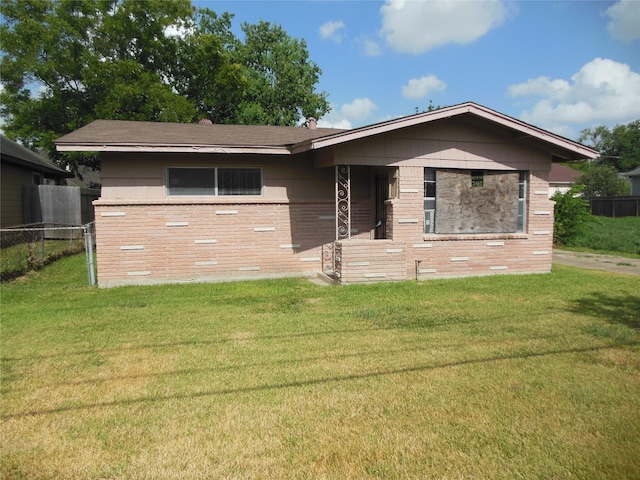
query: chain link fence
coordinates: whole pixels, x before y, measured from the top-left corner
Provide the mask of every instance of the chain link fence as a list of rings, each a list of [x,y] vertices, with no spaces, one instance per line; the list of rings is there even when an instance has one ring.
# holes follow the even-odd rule
[[[94,256],[95,222],[80,226],[71,226],[47,224],[28,225],[12,228],[0,229],[0,281],[6,282],[21,276],[31,271],[37,270],[63,257],[76,254],[84,251],[86,257],[87,275],[89,285],[96,285]]]

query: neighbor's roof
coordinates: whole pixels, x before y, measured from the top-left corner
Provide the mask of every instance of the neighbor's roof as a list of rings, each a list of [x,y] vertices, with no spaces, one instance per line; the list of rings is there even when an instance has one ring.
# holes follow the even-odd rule
[[[319,128],[314,130],[299,127],[187,124],[98,120],[58,139],[56,144],[59,151],[179,152],[226,153],[298,153],[332,146],[405,128],[454,117],[462,121],[481,128],[494,128],[507,133],[508,138],[523,144],[542,148],[563,159],[597,158],[598,154],[596,150],[474,103],[466,103],[387,121],[350,130],[328,129]]]
[[[578,177],[582,175],[582,172],[560,164],[556,163],[552,163],[551,168],[549,175],[549,183],[573,183]]]
[[[62,169],[41,155],[0,134],[0,152],[2,161],[34,170],[59,177],[72,177],[72,174]]]
[[[637,168],[623,174],[625,176],[631,178],[640,177],[640,167]]]

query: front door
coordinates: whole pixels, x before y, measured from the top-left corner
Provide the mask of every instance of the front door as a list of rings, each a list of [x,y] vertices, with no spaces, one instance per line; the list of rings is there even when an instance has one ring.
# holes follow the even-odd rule
[[[384,173],[385,174],[379,173],[375,175],[375,228],[374,239],[386,239],[386,201],[389,197],[389,179],[388,174]]]

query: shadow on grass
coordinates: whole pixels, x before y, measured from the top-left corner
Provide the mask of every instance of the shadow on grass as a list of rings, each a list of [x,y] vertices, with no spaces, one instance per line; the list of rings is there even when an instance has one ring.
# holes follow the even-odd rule
[[[576,300],[570,308],[572,312],[583,315],[590,316],[603,320],[610,324],[626,326],[636,330],[640,330],[640,295],[633,295],[609,296],[595,291],[591,296]]]
[[[309,337],[315,338],[325,336],[391,331],[395,331],[405,328],[412,330],[428,331],[432,329],[453,325],[473,324],[478,322],[489,321],[493,323],[512,318],[512,314],[497,316],[459,319],[443,318],[434,318],[423,321],[404,323],[393,323],[383,326],[373,325],[369,327],[337,329],[333,330],[314,330],[276,335],[256,335],[251,337],[252,341],[291,339]],[[117,353],[129,351],[170,348],[185,346],[216,345],[232,343],[238,341],[230,334],[210,339],[198,339],[169,342],[161,342],[111,348],[105,348],[87,349],[40,355],[18,356],[0,356],[0,361],[11,362],[27,360],[31,361],[36,360],[63,358],[75,356]],[[547,316],[552,313],[564,311],[553,309],[545,309],[540,311],[528,314],[529,319]],[[353,320],[368,322],[370,320],[356,313]]]
[[[268,362],[237,363],[226,366],[199,368],[179,369],[160,372],[102,377],[47,384],[41,384],[38,388],[53,388],[67,386],[93,385],[99,383],[135,380],[148,378],[169,377],[210,373],[221,373],[248,369],[278,366],[285,369],[287,365],[307,364],[321,361],[347,359],[354,358],[403,355],[410,353],[433,352],[435,347],[429,345],[422,347],[368,350],[356,352],[314,356],[307,356]],[[517,337],[523,342],[558,339],[558,334],[551,335],[540,335],[524,337]],[[468,348],[469,342],[458,342],[444,345],[438,344],[437,350],[448,349]],[[0,388],[0,394],[22,390],[26,390],[31,387],[16,388],[10,385],[9,387]],[[494,343],[503,343],[504,339],[499,339]]]
[[[617,348],[619,345],[607,345],[551,350],[540,352],[535,352],[499,355],[481,358],[392,369],[330,377],[314,378],[306,380],[223,389],[185,394],[158,395],[111,401],[62,406],[55,408],[27,411],[0,416],[4,420],[34,416],[102,408],[116,407],[139,404],[194,399],[198,398],[242,394],[263,391],[305,387],[342,382],[355,381],[371,378],[403,374],[485,363],[517,359],[522,359],[588,352]],[[625,345],[633,346],[640,345],[640,342],[630,342]]]

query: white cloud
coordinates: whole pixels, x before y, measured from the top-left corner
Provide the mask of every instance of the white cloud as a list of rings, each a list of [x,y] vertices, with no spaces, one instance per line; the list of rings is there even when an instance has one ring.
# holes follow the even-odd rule
[[[317,126],[320,128],[352,129],[353,128],[351,122],[345,118],[341,118],[333,113],[329,113],[323,117],[317,122]]]
[[[423,1],[387,0],[381,8],[382,20],[381,33],[391,47],[397,52],[419,54],[449,43],[466,44],[478,39],[503,22],[507,15],[507,9],[504,4],[497,0],[467,1],[448,0],[432,1]]]
[[[434,74],[427,76],[423,76],[419,78],[414,78],[409,80],[408,84],[402,87],[402,96],[409,99],[420,99],[425,98],[433,92],[440,92],[446,90],[446,83],[437,78]]]
[[[367,97],[363,98],[356,98],[350,103],[346,103],[339,107],[333,104],[331,106],[331,111],[318,121],[318,126],[324,128],[340,128],[349,129],[353,128],[353,123],[360,124],[371,115],[379,107]]]
[[[342,30],[345,26],[344,22],[340,21],[329,21],[319,27],[319,32],[322,39],[328,39],[333,41],[337,43],[340,43],[342,39]]]
[[[378,43],[370,39],[365,38],[360,40],[361,46],[362,44],[363,51],[366,56],[373,57],[380,55],[382,53],[382,49]]]
[[[610,19],[608,26],[608,31],[613,39],[625,41],[631,41],[640,37],[640,2],[637,0],[621,0],[616,3],[607,9],[605,13]]]
[[[520,84],[509,86],[508,93],[514,97],[533,97],[537,99],[533,107],[522,112],[520,116],[523,120],[567,136],[573,133],[571,125],[594,125],[603,124],[610,125],[627,123],[638,118],[640,111],[640,74],[632,71],[629,65],[613,61],[609,59],[595,58],[572,76],[570,81],[545,77],[539,77]]]
[[[375,103],[368,98],[357,98],[350,103],[342,105],[340,110],[343,116],[351,120],[363,120],[370,116],[378,107]]]

